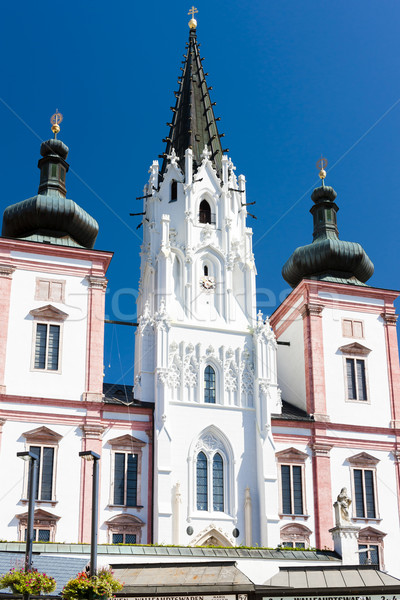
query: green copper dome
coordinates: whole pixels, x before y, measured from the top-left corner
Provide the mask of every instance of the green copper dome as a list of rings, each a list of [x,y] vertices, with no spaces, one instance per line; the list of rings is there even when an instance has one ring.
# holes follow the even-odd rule
[[[59,139],[51,139],[42,143],[40,151],[42,156],[38,163],[38,167],[41,171],[39,188],[36,196],[7,207],[4,212],[3,219],[2,236],[61,245],[80,247],[93,248],[98,232],[98,225],[94,218],[73,201],[66,198],[66,192],[65,181],[69,166],[66,160],[69,150],[67,146]]]
[[[321,186],[315,189],[311,195],[314,205],[310,211],[313,216],[314,222],[313,243],[297,248],[282,268],[282,274],[285,280],[294,288],[303,278],[345,283],[355,285],[364,285],[374,272],[374,266],[365,251],[359,243],[343,241],[338,238],[337,217],[338,207],[335,202],[337,194],[332,187]]]

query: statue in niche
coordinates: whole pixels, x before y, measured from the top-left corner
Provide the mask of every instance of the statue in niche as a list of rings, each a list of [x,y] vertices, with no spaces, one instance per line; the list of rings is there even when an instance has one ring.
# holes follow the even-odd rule
[[[334,503],[336,523],[336,527],[345,526],[349,526],[351,523],[349,511],[350,506],[352,501],[348,495],[346,487],[343,487],[337,497],[337,501]]]

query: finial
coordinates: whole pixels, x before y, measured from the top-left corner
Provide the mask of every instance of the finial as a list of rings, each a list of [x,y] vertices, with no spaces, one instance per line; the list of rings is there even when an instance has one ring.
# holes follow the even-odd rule
[[[192,7],[189,11],[188,14],[192,16],[192,17],[188,24],[190,29],[196,29],[197,25],[197,21],[194,17],[194,13],[198,13],[197,7],[196,9],[193,5]]]
[[[316,166],[319,171],[319,176],[322,181],[322,185],[324,188],[324,181],[326,177],[326,173],[325,169],[328,163],[327,159],[321,156],[321,158],[317,161]]]
[[[59,110],[57,109],[56,108],[56,113],[53,114],[50,120],[51,121],[52,125],[51,129],[54,134],[54,139],[57,139],[57,134],[59,133],[60,129],[59,123],[61,123],[63,119],[63,115],[57,111]]]

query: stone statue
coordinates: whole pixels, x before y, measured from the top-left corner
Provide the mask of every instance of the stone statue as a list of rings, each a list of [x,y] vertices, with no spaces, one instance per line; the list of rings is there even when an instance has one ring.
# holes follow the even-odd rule
[[[337,497],[337,502],[334,503],[335,510],[336,524],[337,527],[344,526],[349,526],[351,523],[350,519],[349,510],[352,501],[348,495],[347,488],[343,487]]]

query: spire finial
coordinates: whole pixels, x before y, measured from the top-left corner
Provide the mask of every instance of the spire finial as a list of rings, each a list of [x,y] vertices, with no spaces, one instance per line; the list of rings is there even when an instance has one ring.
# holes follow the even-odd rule
[[[57,108],[56,111],[52,116],[50,120],[52,124],[52,125],[51,129],[54,134],[54,139],[57,139],[57,134],[59,133],[60,129],[59,123],[61,123],[63,119],[63,115],[57,111],[59,110]]]
[[[324,181],[326,177],[326,173],[325,169],[328,163],[327,159],[321,156],[321,158],[317,161],[316,166],[319,171],[319,176],[322,181],[322,185],[324,188]]]
[[[197,25],[197,21],[194,17],[194,14],[198,13],[198,9],[193,6],[192,7],[188,13],[192,17],[188,24],[190,29],[196,29]]]

